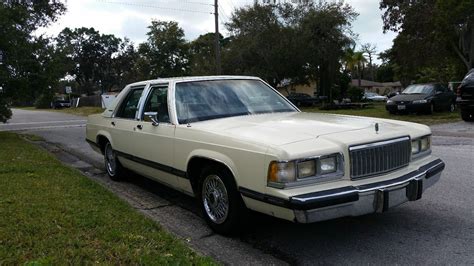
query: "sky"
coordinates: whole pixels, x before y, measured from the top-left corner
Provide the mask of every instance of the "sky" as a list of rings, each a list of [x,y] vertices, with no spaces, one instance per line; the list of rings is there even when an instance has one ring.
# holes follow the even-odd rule
[[[187,40],[192,40],[205,33],[214,31],[213,0],[105,0],[66,0],[67,12],[48,28],[42,29],[38,32],[55,37],[64,27],[76,28],[81,27],[93,27],[100,32],[106,34],[113,34],[118,37],[127,37],[136,44],[146,40],[147,27],[152,20],[176,20],[183,29]],[[396,35],[392,32],[384,34],[382,28],[381,12],[379,8],[379,0],[344,0],[351,5],[359,15],[353,25],[353,32],[359,35],[357,44],[370,43],[376,45],[378,53],[392,47],[392,40]],[[223,24],[228,20],[235,8],[251,4],[255,0],[219,0],[220,28],[224,36],[228,36]]]

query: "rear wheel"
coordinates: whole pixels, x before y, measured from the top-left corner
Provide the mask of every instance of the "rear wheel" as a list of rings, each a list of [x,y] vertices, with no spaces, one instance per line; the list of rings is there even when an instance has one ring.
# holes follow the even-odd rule
[[[462,119],[465,121],[469,122],[473,122],[474,120],[474,113],[463,111],[462,110],[461,115]]]
[[[223,167],[213,165],[205,168],[202,172],[200,178],[198,195],[203,213],[206,221],[213,230],[221,234],[230,234],[238,231],[240,228],[242,216],[245,212],[245,206],[236,186],[231,173]]]
[[[104,157],[105,167],[108,175],[111,179],[115,181],[119,181],[123,179],[125,175],[125,170],[117,158],[116,152],[113,149],[109,141],[105,144],[104,153]]]

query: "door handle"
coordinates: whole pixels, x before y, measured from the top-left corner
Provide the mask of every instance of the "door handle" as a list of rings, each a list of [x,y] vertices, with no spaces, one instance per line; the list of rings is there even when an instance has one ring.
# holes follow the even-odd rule
[[[141,130],[143,129],[143,126],[141,125],[137,125],[137,128]]]
[[[113,126],[115,126],[116,125],[114,121],[112,121],[111,124]]]

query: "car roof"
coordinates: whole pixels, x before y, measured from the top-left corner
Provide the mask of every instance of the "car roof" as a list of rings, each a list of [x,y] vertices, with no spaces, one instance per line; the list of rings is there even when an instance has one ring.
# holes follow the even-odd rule
[[[130,86],[134,86],[143,85],[149,83],[160,83],[173,82],[171,81],[178,82],[202,81],[213,80],[222,80],[241,79],[256,80],[260,80],[260,78],[252,76],[246,76],[226,75],[223,75],[219,76],[193,76],[179,77],[161,78],[149,80],[141,81],[130,84],[128,85]]]

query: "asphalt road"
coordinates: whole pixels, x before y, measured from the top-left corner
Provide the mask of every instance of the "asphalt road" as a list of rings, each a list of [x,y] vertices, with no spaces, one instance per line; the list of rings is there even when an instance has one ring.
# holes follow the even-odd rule
[[[178,209],[163,209],[156,219],[182,237],[196,236],[196,243],[193,247],[205,254],[210,254],[221,260],[235,264],[248,263],[242,256],[261,257],[265,260],[249,260],[260,263],[279,263],[278,259],[291,264],[457,264],[474,264],[474,123],[457,122],[433,127],[433,153],[446,161],[446,168],[440,181],[423,195],[422,200],[407,203],[386,213],[346,218],[305,225],[295,224],[255,213],[251,214],[252,225],[240,237],[228,238],[214,235],[207,230],[204,224],[197,219],[199,212],[192,198],[184,196],[151,181],[140,178],[119,185],[133,187],[134,202],[144,205],[150,204],[150,198],[154,198],[158,202],[163,199]],[[102,164],[102,158],[90,149],[84,140],[85,129],[84,118],[58,113],[15,110],[13,118],[7,125],[0,125],[0,130],[21,130],[42,136],[46,141],[60,146],[65,152],[74,154],[88,163],[100,168]],[[111,183],[116,194],[125,193]],[[234,253],[239,255],[234,259],[225,259]],[[215,245],[220,247],[209,252]],[[276,258],[273,262],[268,256]],[[198,237],[196,232],[201,232]]]

